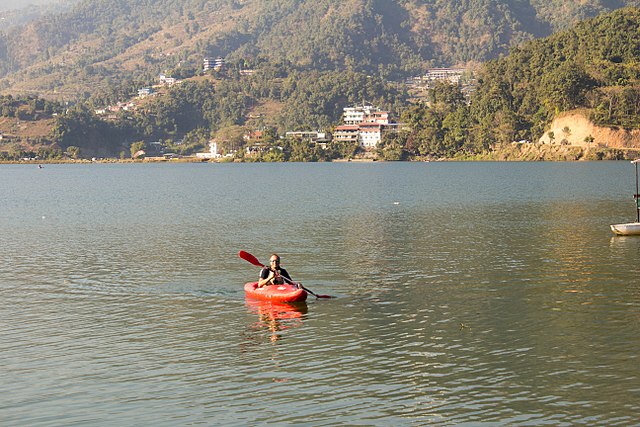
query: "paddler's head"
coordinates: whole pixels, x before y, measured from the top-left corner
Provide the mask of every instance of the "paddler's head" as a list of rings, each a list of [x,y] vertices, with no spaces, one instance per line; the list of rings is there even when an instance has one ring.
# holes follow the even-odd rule
[[[279,269],[280,265],[280,257],[276,254],[272,254],[270,258],[270,269],[273,270]]]

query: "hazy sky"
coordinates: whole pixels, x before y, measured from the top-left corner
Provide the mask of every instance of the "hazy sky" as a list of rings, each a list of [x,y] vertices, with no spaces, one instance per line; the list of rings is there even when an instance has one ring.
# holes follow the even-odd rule
[[[49,3],[60,2],[60,0],[0,0],[0,10],[5,10],[22,8],[27,6],[31,4],[45,4]]]

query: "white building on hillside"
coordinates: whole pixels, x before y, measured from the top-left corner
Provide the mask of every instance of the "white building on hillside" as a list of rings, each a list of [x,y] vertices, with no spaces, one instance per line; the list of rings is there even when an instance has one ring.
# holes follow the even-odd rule
[[[145,97],[153,95],[154,93],[153,89],[150,87],[145,87],[138,89],[138,97],[141,98],[145,98]]]
[[[327,142],[328,140],[327,134],[325,132],[313,131],[289,131],[285,133],[285,136],[289,138],[307,141],[314,143],[319,142]]]
[[[203,70],[204,72],[208,71],[212,69],[215,70],[219,70],[225,67],[225,59],[219,56],[219,57],[214,58],[206,57],[203,59]]]
[[[168,77],[164,74],[160,74],[158,78],[161,85],[171,86],[177,83],[177,81],[176,79],[172,77]]]
[[[360,146],[366,149],[375,148],[382,139],[382,130],[384,125],[377,123],[364,123],[359,126],[359,140]]]
[[[388,112],[379,110],[376,106],[362,104],[362,106],[350,107],[344,108],[343,120],[344,124],[336,128],[333,135],[334,140],[345,142],[358,142],[360,146],[365,149],[375,149],[382,139],[385,129],[391,125]]]
[[[424,77],[425,81],[436,81],[441,80],[447,81],[453,84],[458,84],[462,76],[466,70],[462,68],[435,68],[428,70]]]
[[[351,107],[347,107],[343,108],[343,121],[345,125],[356,125],[362,123],[365,119],[365,117],[369,115],[376,110],[372,105],[361,105],[363,106]]]
[[[200,159],[211,159],[220,158],[221,154],[218,153],[218,150],[217,143],[212,141],[209,144],[210,149],[209,152],[200,153],[196,153],[196,157]]]

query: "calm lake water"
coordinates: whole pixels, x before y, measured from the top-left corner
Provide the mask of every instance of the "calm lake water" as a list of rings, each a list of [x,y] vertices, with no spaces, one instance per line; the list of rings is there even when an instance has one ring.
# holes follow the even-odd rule
[[[634,221],[634,170],[629,162],[586,163],[163,164],[23,165],[0,165],[0,373],[0,418],[2,426],[108,426],[247,425],[349,426],[640,425],[640,237],[613,237],[608,224]],[[245,300],[242,284],[257,279],[258,269],[236,256],[243,249],[265,262],[276,251],[292,276],[317,293],[335,295],[337,299],[310,300],[302,307],[274,307]]]

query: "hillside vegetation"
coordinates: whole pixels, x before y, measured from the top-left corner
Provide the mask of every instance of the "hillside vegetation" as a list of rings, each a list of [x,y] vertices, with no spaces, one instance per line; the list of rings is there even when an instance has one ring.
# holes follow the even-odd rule
[[[62,149],[86,156],[128,156],[133,146],[140,148],[150,141],[161,141],[180,154],[204,149],[210,137],[218,137],[224,151],[238,150],[248,143],[242,139],[242,130],[267,129],[266,145],[286,145],[282,156],[271,160],[309,159],[320,160],[353,155],[354,147],[331,147],[332,151],[320,153],[310,146],[300,147],[293,141],[279,141],[275,136],[289,130],[329,130],[339,122],[343,107],[367,101],[389,111],[407,125],[404,132],[389,135],[380,146],[377,155],[386,159],[473,157],[514,141],[537,141],[542,137],[562,145],[570,142],[563,135],[546,133],[553,119],[562,113],[578,110],[597,125],[634,129],[640,128],[640,9],[624,8],[583,22],[545,38],[523,43],[502,58],[493,60],[478,68],[476,90],[469,103],[457,86],[442,84],[430,90],[428,104],[410,105],[404,87],[393,82],[387,74],[409,68],[417,51],[408,50],[407,63],[377,63],[379,73],[368,73],[365,59],[335,70],[326,54],[297,56],[295,42],[288,51],[266,53],[266,46],[277,46],[284,28],[255,38],[255,43],[232,45],[241,34],[253,34],[282,22],[275,17],[291,12],[317,14],[319,9],[339,17],[347,10],[318,1],[318,7],[305,9],[306,2],[273,1],[272,15],[260,12],[248,19],[248,8],[262,3],[229,1],[203,2],[202,8],[217,6],[229,13],[223,19],[255,23],[233,37],[218,39],[215,46],[230,45],[227,68],[203,77],[192,77],[199,73],[185,65],[173,69],[173,74],[187,80],[141,103],[137,110],[120,112],[108,120],[96,116],[93,110],[130,97],[144,80],[92,88],[85,101],[64,109],[61,103],[56,110],[66,112],[57,116],[48,139],[52,155]],[[5,98],[7,116],[22,114],[25,120],[41,111],[32,99]],[[370,11],[382,6],[382,1],[345,2]],[[409,16],[417,21],[419,7],[426,7],[426,2],[397,2],[413,9]],[[594,139],[598,135],[588,135],[584,142],[595,149],[607,142]],[[92,75],[107,71],[88,65],[83,72]],[[384,44],[390,34],[383,30],[376,42]],[[408,47],[417,31],[411,31],[404,35]],[[247,67],[254,71],[250,76],[239,72]],[[325,52],[343,47],[330,43]],[[123,72],[128,63],[121,63],[119,69]],[[114,2],[121,8],[127,2]],[[297,33],[288,34],[293,41]]]
[[[640,9],[627,8],[580,23],[572,29],[558,33],[548,38],[535,41],[513,50],[508,57],[488,63],[481,77],[480,89],[471,110],[475,117],[484,118],[486,128],[499,129],[503,140],[538,139],[549,121],[560,112],[583,108],[596,124],[629,128],[640,127],[640,20]],[[494,140],[499,138],[498,132],[494,132]]]
[[[126,88],[151,79],[161,72],[188,72],[201,67],[203,57],[221,55],[232,61],[246,61],[249,66],[258,59],[276,63],[286,62],[301,70],[348,70],[394,78],[420,74],[427,66],[449,66],[492,59],[524,41],[546,36],[558,29],[566,28],[581,20],[627,5],[638,5],[638,0],[609,2],[593,0],[554,1],[434,0],[198,0],[83,0],[70,12],[50,15],[23,27],[10,29],[0,36],[0,90],[10,94],[31,93],[68,100],[88,97],[97,90],[107,91],[115,87]]]
[[[571,29],[557,33],[547,38],[533,41],[516,48],[506,57],[488,62],[479,73],[478,86],[470,105],[455,97],[455,90],[447,87],[441,89],[432,108],[414,107],[405,111],[404,118],[414,130],[397,143],[414,154],[456,156],[462,153],[473,154],[489,150],[496,145],[520,141],[534,142],[541,138],[554,117],[564,112],[578,109],[596,124],[633,129],[640,126],[640,9],[626,8],[580,23]],[[584,143],[606,145],[607,141],[596,141],[593,136]],[[558,143],[562,143],[562,135],[554,135]]]

